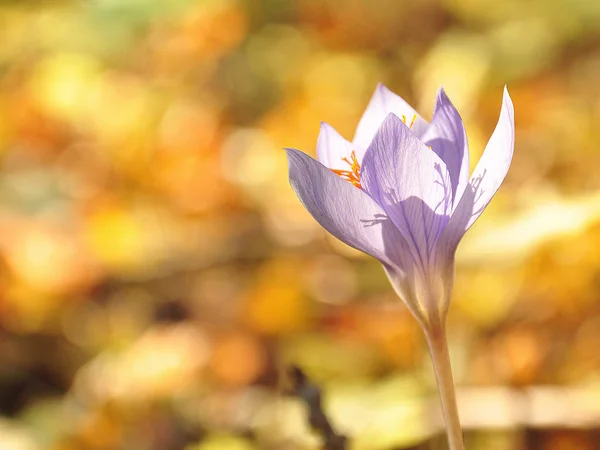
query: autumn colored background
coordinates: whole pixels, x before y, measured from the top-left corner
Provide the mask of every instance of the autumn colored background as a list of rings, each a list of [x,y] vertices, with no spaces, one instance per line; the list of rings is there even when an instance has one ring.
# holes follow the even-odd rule
[[[502,189],[459,248],[456,285],[449,320],[451,348],[469,450],[600,449],[600,2],[589,0],[425,0],[421,1],[297,0],[5,0],[0,3],[0,450],[185,450],[318,449],[320,441],[307,425],[302,403],[283,396],[279,373],[291,362],[304,368],[326,392],[326,409],[339,430],[351,436],[353,450],[445,449],[432,370],[420,330],[394,295],[378,263],[334,240],[305,212],[288,184],[285,145],[314,153],[320,121],[327,121],[349,139],[378,81],[382,81],[430,119],[437,88],[443,85],[465,119],[474,165],[498,119],[503,84],[507,84],[515,104],[517,131],[514,162]]]

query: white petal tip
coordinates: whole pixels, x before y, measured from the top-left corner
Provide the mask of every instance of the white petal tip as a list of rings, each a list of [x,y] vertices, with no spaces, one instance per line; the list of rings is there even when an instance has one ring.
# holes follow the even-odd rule
[[[387,86],[380,82],[377,84],[376,91],[386,96],[392,94],[390,95],[395,95]]]

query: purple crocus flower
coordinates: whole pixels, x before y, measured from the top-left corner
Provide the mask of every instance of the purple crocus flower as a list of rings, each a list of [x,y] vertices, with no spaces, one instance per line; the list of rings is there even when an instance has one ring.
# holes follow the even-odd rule
[[[514,112],[512,103],[506,88],[498,123],[473,174],[469,175],[469,154],[466,133],[461,117],[441,88],[438,94],[431,123],[427,123],[403,100],[380,83],[358,125],[353,141],[349,142],[326,123],[322,123],[317,145],[318,161],[298,150],[287,148],[290,183],[307,210],[330,233],[347,244],[378,259],[382,264],[397,293],[423,326],[428,327],[443,324],[449,304],[453,285],[455,251],[461,238],[483,211],[501,184],[510,166],[514,144]]]

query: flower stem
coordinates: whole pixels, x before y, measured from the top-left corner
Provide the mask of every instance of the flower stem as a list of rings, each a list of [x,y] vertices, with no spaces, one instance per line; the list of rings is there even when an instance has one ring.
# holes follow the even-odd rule
[[[464,450],[464,445],[462,431],[458,411],[454,383],[448,349],[445,326],[440,325],[429,328],[425,326],[425,334],[429,348],[433,364],[440,395],[442,408],[450,450]]]

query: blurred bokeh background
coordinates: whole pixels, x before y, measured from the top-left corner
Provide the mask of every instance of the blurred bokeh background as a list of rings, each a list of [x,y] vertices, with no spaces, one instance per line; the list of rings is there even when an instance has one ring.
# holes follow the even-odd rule
[[[308,0],[3,0],[0,9],[0,450],[185,450],[318,449],[319,440],[307,425],[301,402],[282,395],[281,368],[297,363],[325,390],[325,407],[339,430],[352,436],[352,449],[445,449],[432,370],[419,328],[393,294],[379,264],[330,238],[305,211],[288,185],[284,145],[314,153],[320,121],[327,121],[349,139],[378,81],[384,82],[430,119],[436,91],[443,84],[466,123],[474,165],[498,118],[503,84],[508,84],[516,108],[517,140],[512,168],[498,195],[459,248],[456,286],[450,317],[450,342],[468,446],[471,450],[600,449],[600,2],[589,0],[422,0],[418,1]]]

